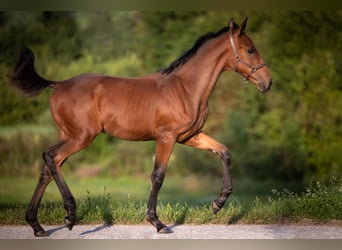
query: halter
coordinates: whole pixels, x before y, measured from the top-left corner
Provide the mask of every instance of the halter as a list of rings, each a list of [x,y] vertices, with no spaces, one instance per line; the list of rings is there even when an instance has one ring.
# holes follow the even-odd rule
[[[244,78],[247,81],[253,73],[254,73],[261,68],[267,65],[265,64],[267,63],[263,62],[255,66],[250,64],[247,62],[241,59],[239,55],[236,47],[234,41],[232,31],[231,29],[228,33],[229,37],[232,47],[235,57],[236,61],[235,68],[235,72],[236,72],[240,73],[238,67],[240,62],[244,64],[251,69],[251,70],[246,77],[245,75]]]

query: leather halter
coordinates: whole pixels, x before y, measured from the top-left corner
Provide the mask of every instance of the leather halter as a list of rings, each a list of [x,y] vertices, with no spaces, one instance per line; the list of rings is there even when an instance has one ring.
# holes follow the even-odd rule
[[[234,41],[232,31],[231,29],[228,33],[231,44],[234,54],[236,61],[235,68],[235,72],[236,72],[240,73],[238,67],[240,62],[244,64],[249,68],[251,69],[251,70],[246,77],[243,75],[245,80],[248,80],[253,73],[254,73],[261,68],[267,65],[265,64],[267,63],[263,62],[255,66],[250,64],[247,62],[241,59],[239,55],[236,47]],[[242,72],[241,74],[243,74]]]

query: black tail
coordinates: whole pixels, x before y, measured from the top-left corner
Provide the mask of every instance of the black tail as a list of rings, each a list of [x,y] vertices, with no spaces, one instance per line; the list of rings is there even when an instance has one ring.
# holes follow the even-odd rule
[[[34,56],[33,52],[29,49],[25,48],[22,52],[16,65],[13,71],[7,74],[10,80],[10,84],[14,86],[23,92],[27,96],[35,96],[39,94],[46,88],[50,86],[53,87],[54,82],[45,79],[38,75],[34,67]]]

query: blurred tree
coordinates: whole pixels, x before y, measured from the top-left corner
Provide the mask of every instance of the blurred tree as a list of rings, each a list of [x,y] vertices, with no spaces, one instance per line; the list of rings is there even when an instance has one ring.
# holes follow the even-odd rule
[[[139,17],[137,12],[117,12],[107,11],[105,12],[79,12],[74,15],[80,31],[79,39],[82,40],[83,48],[83,53],[91,53],[95,60],[100,63],[107,60],[124,56],[128,53],[134,52],[136,48],[136,40],[135,27]]]

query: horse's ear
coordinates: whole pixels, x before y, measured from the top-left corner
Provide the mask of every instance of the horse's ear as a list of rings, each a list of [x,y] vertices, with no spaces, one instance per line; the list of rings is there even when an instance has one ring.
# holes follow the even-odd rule
[[[247,23],[248,17],[246,17],[243,22],[239,27],[239,29],[238,34],[241,35],[242,35],[243,31],[245,30]]]
[[[231,18],[228,23],[229,30],[231,30],[232,31],[234,27],[234,20],[235,19]]]

